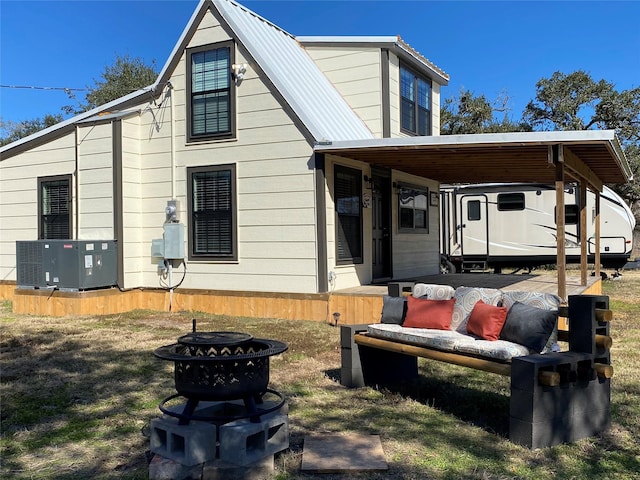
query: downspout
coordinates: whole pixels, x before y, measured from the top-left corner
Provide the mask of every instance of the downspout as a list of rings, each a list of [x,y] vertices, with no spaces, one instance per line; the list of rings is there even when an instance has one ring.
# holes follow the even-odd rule
[[[175,170],[175,104],[173,100],[173,88],[172,84],[168,81],[167,86],[169,90],[170,102],[171,127],[170,138],[170,150],[171,172],[171,199],[175,200],[176,197]]]
[[[74,183],[73,189],[74,201],[74,214],[75,220],[74,231],[75,229],[74,237],[77,241],[79,233],[79,210],[78,181],[79,159],[79,146],[78,141],[79,137],[78,126],[76,123],[74,131],[74,164],[74,173],[73,177]]]
[[[171,118],[170,122],[171,126],[170,130],[170,153],[171,197],[172,201],[176,199],[175,168],[176,168],[175,161],[175,103],[173,100],[173,86],[169,81],[167,85],[170,98],[170,114]],[[174,289],[172,276],[173,264],[173,260],[169,260],[168,265],[169,298],[169,311],[172,307],[173,291]]]

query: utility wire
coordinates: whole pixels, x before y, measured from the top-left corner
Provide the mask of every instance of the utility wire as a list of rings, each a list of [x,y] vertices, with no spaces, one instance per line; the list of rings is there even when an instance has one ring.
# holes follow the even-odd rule
[[[85,91],[89,89],[85,88],[77,88],[57,87],[35,86],[11,85],[0,85],[0,88],[23,89],[45,90],[49,90],[70,91]]]

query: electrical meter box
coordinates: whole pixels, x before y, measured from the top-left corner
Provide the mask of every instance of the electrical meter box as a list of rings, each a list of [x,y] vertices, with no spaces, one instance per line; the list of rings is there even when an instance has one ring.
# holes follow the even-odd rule
[[[164,253],[163,257],[166,259],[184,259],[185,255],[184,242],[184,225],[180,223],[165,223],[163,227],[164,231],[163,239],[164,241]]]
[[[117,285],[117,243],[113,240],[37,240],[35,241],[16,241],[16,248],[17,284],[19,288],[54,288],[72,291],[111,287]]]

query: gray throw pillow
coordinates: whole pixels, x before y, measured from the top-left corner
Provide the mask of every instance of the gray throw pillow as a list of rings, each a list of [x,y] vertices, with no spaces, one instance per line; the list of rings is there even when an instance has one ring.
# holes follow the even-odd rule
[[[515,302],[508,312],[506,320],[500,335],[501,339],[509,341],[523,345],[538,353],[542,352],[557,323],[558,312],[551,310],[545,310],[518,302]]]
[[[383,306],[381,318],[381,323],[392,324],[397,324],[401,325],[404,321],[407,309],[406,297],[394,297],[385,295],[383,298]]]

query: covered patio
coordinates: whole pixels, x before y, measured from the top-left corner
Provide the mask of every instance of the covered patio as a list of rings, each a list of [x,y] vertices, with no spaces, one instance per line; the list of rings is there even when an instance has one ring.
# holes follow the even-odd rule
[[[586,198],[588,189],[596,195],[595,242],[595,278],[600,279],[600,194],[604,184],[622,184],[632,180],[632,174],[614,130],[535,132],[394,138],[323,143],[315,146],[315,151],[364,162],[374,167],[392,169],[450,184],[505,182],[540,183],[554,185],[556,192],[557,259],[557,274],[554,278],[554,292],[566,301],[568,294],[573,293],[573,282],[567,283],[565,244],[564,184],[576,182],[580,185],[580,223],[587,224]],[[590,287],[587,266],[587,247],[586,228],[580,229],[581,258],[579,286],[583,292]],[[446,282],[445,276],[438,276],[438,282]]]

